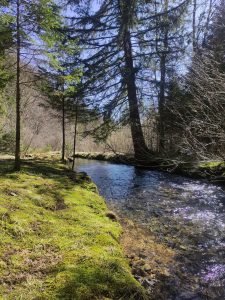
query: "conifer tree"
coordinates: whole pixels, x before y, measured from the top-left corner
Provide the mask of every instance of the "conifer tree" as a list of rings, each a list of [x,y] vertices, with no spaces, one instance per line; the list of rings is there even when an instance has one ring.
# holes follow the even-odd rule
[[[143,104],[149,103],[151,95],[151,82],[152,72],[151,68],[152,58],[157,53],[155,45],[155,26],[159,27],[163,25],[153,21],[160,17],[164,16],[171,21],[176,19],[182,14],[187,3],[187,1],[182,2],[166,7],[163,11],[155,13],[152,4],[148,1],[120,0],[115,1],[109,0],[100,1],[99,6],[94,12],[92,8],[93,1],[79,1],[79,6],[76,0],[76,16],[72,17],[71,38],[77,37],[85,50],[81,62],[84,67],[84,85],[86,89],[86,97],[92,105],[97,105],[102,112],[105,128],[110,131],[117,125],[129,123],[131,130],[134,151],[136,159],[140,160],[152,155],[152,151],[147,148],[143,134],[141,121]],[[167,53],[168,49],[163,52]]]
[[[77,66],[76,62],[78,53],[78,49],[76,41],[68,40],[65,35],[61,35],[61,36],[51,49],[51,53],[46,61],[39,67],[41,74],[42,78],[44,78],[44,86],[42,80],[41,84],[42,86],[41,88],[42,92],[47,96],[47,100],[46,105],[50,107],[56,111],[60,120],[62,125],[62,144],[61,159],[64,163],[65,159],[66,137],[66,120],[71,118],[72,111],[74,110],[75,102],[74,98],[76,93],[76,86],[79,82],[81,75],[81,69]],[[64,32],[66,29],[64,26]]]
[[[116,114],[124,115],[130,124],[132,133],[134,150],[136,158],[140,157],[147,154],[148,150],[145,144],[142,130],[139,110],[136,80],[136,69],[134,63],[131,32],[135,22],[136,1],[113,1],[110,0],[102,2],[98,11],[92,14],[89,8],[87,2],[81,3],[77,10],[81,17],[73,18],[75,28],[73,37],[78,37],[81,43],[84,43],[85,47],[89,47],[88,54],[82,61],[84,68],[84,83],[86,90],[86,96],[89,102],[98,107],[102,112],[104,116],[104,123],[108,129],[111,129],[110,120],[114,117],[114,123],[121,123],[121,117],[115,119]],[[127,114],[127,105],[129,108],[129,114]],[[77,26],[79,27],[76,31]]]
[[[10,46],[12,42],[12,33],[10,28],[8,25],[8,21],[9,21],[7,16],[4,18],[0,16],[0,90],[3,89],[11,77],[11,76],[10,72],[6,69],[6,62],[5,64],[7,54],[7,50]]]
[[[7,16],[11,18],[9,26],[10,26],[12,33],[12,42],[11,49],[16,58],[16,88],[15,86],[16,94],[15,100],[16,106],[16,135],[15,158],[15,170],[19,171],[20,167],[21,145],[20,147],[21,127],[21,69],[24,63],[27,65],[34,60],[35,56],[43,55],[40,47],[41,45],[41,40],[55,40],[54,29],[59,26],[59,21],[58,8],[52,0],[37,0],[33,1],[23,0],[8,0],[6,1],[1,1],[0,5],[1,11],[1,18]]]

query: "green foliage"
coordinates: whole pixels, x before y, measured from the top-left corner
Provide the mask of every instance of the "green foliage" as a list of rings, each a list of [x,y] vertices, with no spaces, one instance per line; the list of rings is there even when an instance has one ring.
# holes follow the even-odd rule
[[[60,34],[58,30],[61,25],[60,7],[55,4],[55,1],[51,0],[38,0],[32,1],[20,0],[19,4],[20,24],[20,40],[21,46],[28,50],[30,46],[37,47],[41,47],[42,42],[48,42],[48,44],[54,44],[58,40]],[[16,25],[15,27],[16,21],[17,7],[15,1],[4,1],[0,3],[2,10],[0,13],[0,23],[4,24],[10,27],[12,32],[12,38],[10,46],[14,46],[17,44]],[[5,32],[1,35],[5,41],[7,38],[7,33]],[[1,38],[0,40],[0,47],[1,45]],[[28,54],[28,57],[32,53]],[[36,52],[32,50],[32,52]]]
[[[11,45],[12,39],[12,33],[8,25],[8,23],[10,20],[10,16],[7,15],[3,16],[0,15],[0,90],[2,90],[10,79],[11,79],[11,75],[9,71],[10,70],[6,70],[6,65],[5,61],[6,59],[5,54],[5,50]]]
[[[4,70],[3,64],[1,60],[1,57],[0,60],[0,90],[4,88],[8,81],[9,81],[10,77],[9,73]]]
[[[4,52],[7,48],[11,46],[12,40],[12,31],[10,27],[9,26],[12,21],[14,18],[11,16],[7,14],[3,15],[0,15],[0,54],[4,54]]]
[[[0,153],[14,153],[15,141],[15,132],[10,132],[12,133],[4,133],[1,135],[0,136]]]
[[[43,66],[39,66],[40,70],[44,79],[39,86],[43,94],[47,96],[46,106],[55,110],[61,118],[63,113],[65,118],[74,120],[77,110],[79,121],[91,115],[91,109],[90,114],[82,98],[80,90],[81,85],[80,81],[82,76],[82,68],[75,63],[79,54],[79,50],[76,40],[71,40],[62,35],[58,35],[58,39],[54,45],[46,42],[46,46],[52,50],[47,55],[48,59],[45,62]],[[62,29],[65,31],[69,29],[65,27]],[[79,103],[77,102],[79,97]]]
[[[3,298],[12,299],[19,297],[26,300],[37,299],[102,299],[106,298],[113,299],[144,299],[144,294],[142,289],[132,276],[127,262],[124,258],[118,241],[121,233],[121,226],[106,217],[107,209],[103,199],[93,191],[93,185],[89,180],[69,172],[56,162],[51,161],[43,163],[39,161],[25,162],[22,173],[13,173],[9,171],[11,161],[1,161],[0,188],[1,197],[0,216],[1,220],[0,227],[0,275],[1,279],[0,292]]]

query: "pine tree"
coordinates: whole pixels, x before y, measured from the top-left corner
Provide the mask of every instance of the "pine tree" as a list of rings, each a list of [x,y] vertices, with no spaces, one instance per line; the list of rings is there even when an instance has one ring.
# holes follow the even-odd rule
[[[12,31],[12,36],[13,38],[11,48],[16,57],[16,130],[15,162],[15,170],[20,170],[20,160],[21,152],[20,148],[21,126],[21,70],[23,63],[29,64],[29,62],[33,61],[35,55],[41,55],[40,43],[41,39],[46,40],[54,39],[54,35],[53,32],[55,28],[59,26],[59,20],[57,11],[58,9],[52,0],[36,0],[31,2],[27,0],[10,0],[1,2],[2,12],[1,17],[9,16],[11,18],[10,27]],[[51,30],[52,34],[49,34]]]
[[[76,92],[76,86],[79,82],[81,75],[81,69],[77,66],[76,62],[79,51],[77,46],[76,41],[68,40],[64,34],[61,34],[59,40],[54,45],[51,49],[51,53],[48,57],[48,60],[45,60],[39,67],[43,79],[45,80],[41,82],[41,89],[43,93],[47,96],[47,100],[46,105],[56,111],[58,116],[61,121],[62,127],[62,144],[61,159],[64,163],[65,159],[66,137],[66,120],[70,118],[71,112],[74,108],[74,95]],[[62,31],[66,32],[66,27],[64,27]]]
[[[3,89],[11,77],[10,71],[6,69],[6,62],[5,64],[7,54],[7,50],[10,46],[12,42],[12,33],[10,28],[8,25],[8,21],[9,21],[7,16],[4,18],[0,16],[0,90]]]
[[[167,30],[175,30],[171,23],[180,23],[177,21],[184,10],[188,1],[186,1],[166,7],[160,12],[155,12],[154,7],[149,1],[141,1],[121,0],[115,1],[108,0],[101,1],[97,10],[93,12],[91,9],[93,1],[80,1],[80,5],[76,6],[77,15],[73,18],[73,24],[71,27],[71,37],[77,37],[85,49],[81,62],[84,67],[84,83],[86,90],[86,97],[92,105],[98,106],[102,112],[106,130],[113,130],[117,125],[130,123],[135,157],[139,160],[153,154],[146,146],[141,124],[142,110],[146,103],[150,104],[150,100],[152,97],[152,58],[160,54],[163,58],[163,52],[168,57],[168,48],[160,51],[156,49],[156,39],[155,30],[161,26],[161,31],[158,43],[166,42],[165,36],[168,36],[168,44],[172,45],[173,37],[169,33],[165,34],[165,28],[170,28]],[[162,83],[161,91],[161,100],[164,93],[163,89],[166,83]],[[165,18],[169,20],[170,26],[165,22]],[[174,53],[179,52],[175,48]],[[162,66],[168,63],[165,61]]]
[[[185,41],[189,32],[185,31],[186,19],[185,21],[189,5],[189,1],[173,1],[163,0],[159,2],[154,1],[149,3],[144,11],[144,31],[141,43],[145,45],[142,56],[145,60],[145,64],[143,70],[143,78],[145,78],[145,82],[149,89],[148,95],[154,104],[149,104],[149,111],[153,111],[153,117],[157,114],[158,128],[157,132],[158,140],[157,151],[163,154],[167,151],[166,147],[167,139],[165,129],[166,124],[165,123],[166,116],[165,114],[168,89],[174,73],[177,69],[183,58],[185,50]],[[145,71],[148,67],[148,73]],[[147,16],[149,12],[150,17]]]
[[[135,25],[135,19],[136,1],[115,1],[109,0],[102,2],[98,11],[92,14],[89,9],[87,1],[76,10],[81,17],[73,18],[74,26],[75,27],[73,36],[78,37],[80,42],[84,44],[88,49],[88,53],[81,63],[84,67],[84,85],[86,89],[86,97],[91,105],[97,106],[102,111],[105,128],[110,130],[116,123],[119,124],[122,120],[121,116],[125,116],[131,127],[135,157],[139,159],[147,154],[148,150],[145,144],[141,124],[139,108],[139,102],[136,81],[136,74],[137,70],[134,61],[134,53],[132,43],[132,32]],[[115,119],[112,123],[110,119]],[[76,31],[77,25],[79,27]]]

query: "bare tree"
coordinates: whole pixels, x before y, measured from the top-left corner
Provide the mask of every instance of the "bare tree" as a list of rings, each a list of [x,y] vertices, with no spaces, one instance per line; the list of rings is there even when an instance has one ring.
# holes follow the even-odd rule
[[[187,77],[186,83],[188,87],[189,99],[187,103],[183,103],[182,112],[177,107],[173,107],[178,117],[179,123],[183,130],[180,147],[182,152],[203,159],[216,157],[225,158],[225,125],[224,121],[225,109],[225,75],[219,68],[219,62],[216,62],[212,54],[206,54],[195,58],[191,69]]]

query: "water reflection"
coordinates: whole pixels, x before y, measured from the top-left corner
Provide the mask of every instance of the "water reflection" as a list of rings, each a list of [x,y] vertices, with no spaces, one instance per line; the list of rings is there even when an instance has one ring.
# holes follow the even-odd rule
[[[178,176],[154,171],[142,170],[131,166],[112,164],[106,162],[90,161],[79,159],[77,161],[77,168],[88,173],[96,183],[100,192],[110,204],[139,222],[148,226],[157,233],[160,239],[180,251],[179,271],[176,266],[175,273],[183,272],[182,277],[184,279],[178,281],[177,292],[176,297],[171,295],[171,299],[225,299],[225,192],[221,187],[209,184],[203,181],[192,180]],[[195,283],[190,279],[195,277]],[[185,295],[188,290],[192,292]]]

